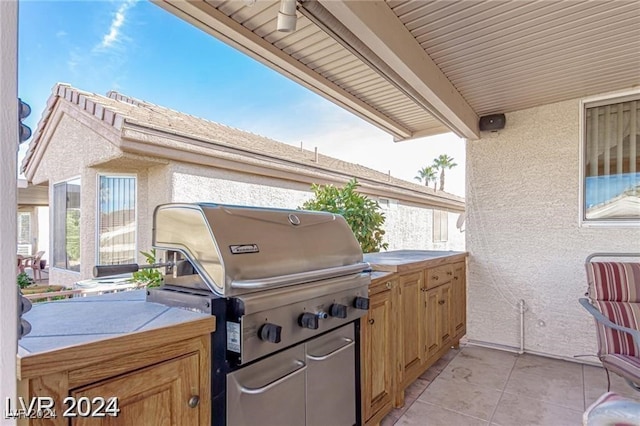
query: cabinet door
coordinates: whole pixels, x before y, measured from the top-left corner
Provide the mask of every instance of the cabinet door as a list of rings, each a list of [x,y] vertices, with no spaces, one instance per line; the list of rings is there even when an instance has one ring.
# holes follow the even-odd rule
[[[441,346],[440,325],[442,318],[439,312],[439,306],[440,294],[439,287],[425,291],[425,321],[424,325],[425,341],[424,350],[426,360],[437,353]]]
[[[444,346],[448,345],[452,336],[452,318],[451,297],[452,293],[450,284],[446,284],[425,291],[425,345],[424,345],[425,359],[432,357]]]
[[[422,363],[424,351],[422,350],[423,344],[424,303],[423,292],[423,272],[408,274],[400,277],[398,297],[399,299],[399,323],[401,354],[397,354],[399,358],[402,376],[402,380],[413,380],[415,373],[419,374],[420,364]]]
[[[438,302],[439,322],[439,331],[440,345],[441,347],[449,344],[452,337],[452,330],[453,326],[452,319],[452,291],[451,284],[445,284],[438,288]]]
[[[387,281],[385,291],[370,295],[370,304],[368,313],[361,321],[362,344],[363,348],[362,352],[363,390],[364,406],[363,417],[366,422],[381,409],[387,406],[391,407],[393,369],[394,365],[393,351],[395,347],[392,341],[393,312],[392,307],[392,292],[395,282]]]
[[[453,323],[452,332],[453,336],[460,336],[465,334],[466,330],[466,275],[465,262],[460,262],[455,264],[454,265],[454,272],[452,284],[452,319]]]
[[[463,335],[466,331],[466,273],[465,262],[459,262],[454,265],[454,275],[452,285],[452,303],[454,308],[453,319],[454,328],[452,332],[454,335]]]
[[[73,391],[70,395],[77,399],[84,396],[88,398],[118,396],[119,407],[120,411],[117,417],[75,417],[71,419],[71,425],[76,426],[110,425],[127,426],[152,425],[157,426],[188,425],[196,425],[200,424],[198,403],[192,397],[198,396],[199,384],[199,355],[194,353],[146,368]]]

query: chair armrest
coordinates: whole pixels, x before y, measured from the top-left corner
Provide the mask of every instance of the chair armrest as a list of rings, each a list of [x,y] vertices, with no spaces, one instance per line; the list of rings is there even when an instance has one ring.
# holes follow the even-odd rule
[[[640,331],[633,329],[625,327],[619,325],[614,323],[606,317],[594,306],[590,303],[589,299],[585,298],[580,298],[579,301],[582,306],[596,319],[596,321],[606,326],[619,331],[630,334],[634,341],[635,346],[640,349]]]

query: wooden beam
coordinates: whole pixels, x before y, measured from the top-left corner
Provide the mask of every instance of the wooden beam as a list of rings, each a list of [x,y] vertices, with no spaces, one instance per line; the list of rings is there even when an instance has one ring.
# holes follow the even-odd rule
[[[384,0],[360,1],[319,0],[322,6],[355,35],[363,43],[427,101],[431,107],[429,112],[449,127],[459,136],[471,139],[479,139],[478,117],[475,112],[393,12]]]

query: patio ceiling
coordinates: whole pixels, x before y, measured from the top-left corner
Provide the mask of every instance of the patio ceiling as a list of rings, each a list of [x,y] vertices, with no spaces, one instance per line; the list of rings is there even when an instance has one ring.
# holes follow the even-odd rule
[[[289,77],[388,132],[398,141],[452,131],[462,137],[473,139],[479,138],[478,117],[489,114],[508,112],[585,96],[629,88],[640,83],[640,8],[636,0],[590,1],[553,0],[545,1],[464,0],[460,1],[354,1],[316,0],[299,2],[297,29],[289,34],[275,30],[280,0],[209,0],[182,1],[156,0],[158,5]]]

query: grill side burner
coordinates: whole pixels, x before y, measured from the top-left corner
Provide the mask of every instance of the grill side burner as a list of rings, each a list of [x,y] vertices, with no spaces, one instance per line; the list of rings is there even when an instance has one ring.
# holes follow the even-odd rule
[[[173,261],[163,287],[148,291],[147,300],[212,314],[217,318],[216,332],[212,336],[212,395],[213,425],[234,425],[269,424],[270,418],[285,424],[318,424],[353,425],[360,420],[359,351],[359,319],[368,309],[369,265],[363,262],[361,249],[349,227],[341,216],[328,213],[244,207],[202,203],[161,205],[155,210],[153,240],[155,248],[166,250]],[[325,420],[323,407],[336,407]]]

